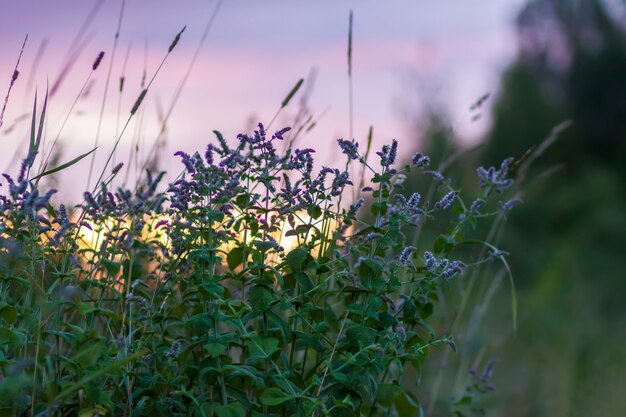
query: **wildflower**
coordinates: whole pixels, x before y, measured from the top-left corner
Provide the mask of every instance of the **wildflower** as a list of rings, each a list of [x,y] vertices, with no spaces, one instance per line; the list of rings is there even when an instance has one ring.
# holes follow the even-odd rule
[[[211,144],[209,144],[205,153],[205,158],[207,162],[209,165],[213,165],[214,160],[213,155],[214,146]]]
[[[308,178],[313,169],[313,157],[310,155],[316,151],[307,147],[306,149],[296,149],[288,164],[287,163],[288,169],[293,169],[303,171]],[[326,172],[329,170],[333,173],[333,169],[327,168],[322,170],[322,172]]]
[[[500,205],[500,210],[505,213],[511,210],[511,209],[517,205],[522,203],[521,199],[514,198],[505,202]]]
[[[298,205],[295,198],[300,191],[300,189],[296,187],[293,187],[288,175],[283,172],[284,186],[281,190],[283,198],[292,206]]]
[[[354,269],[357,270],[359,269],[363,261],[367,260],[368,258],[361,256],[359,256],[359,257],[355,263],[354,265]]]
[[[419,205],[421,199],[421,195],[416,192],[412,194],[407,203],[407,209],[411,215],[417,214],[420,212]]]
[[[380,233],[379,233],[372,232],[367,234],[364,240],[364,243],[367,243],[372,241],[382,236]]]
[[[443,258],[439,261],[438,268],[439,270],[447,268],[450,262],[447,258]]]
[[[513,185],[513,180],[505,177],[507,177],[510,164],[513,162],[514,158],[506,158],[501,164],[500,168],[497,170],[493,166],[487,169],[481,166],[476,171],[480,181],[480,188],[494,187],[497,192],[502,192]]]
[[[90,192],[84,192],[84,197],[86,202],[87,202],[91,209],[95,210],[99,210],[99,208],[100,208],[98,203]]]
[[[406,331],[402,324],[398,324],[396,327],[396,334],[399,340],[401,341],[405,341],[406,339]]]
[[[195,172],[195,168],[192,160],[190,156],[186,153],[182,151],[178,151],[173,155],[177,156],[181,156],[183,164],[184,164],[186,168],[189,173],[193,173]]]
[[[397,150],[398,142],[394,139],[391,145],[384,145],[381,152],[376,152],[381,158],[381,166],[385,167],[389,167],[394,163],[397,156]]]
[[[491,250],[489,254],[490,257],[493,258],[501,258],[509,255],[509,252],[503,251],[499,249],[495,248],[496,249]]]
[[[148,302],[145,297],[138,296],[130,292],[126,298],[127,303],[138,303],[143,307],[148,307]]]
[[[485,200],[479,198],[475,200],[474,200],[471,205],[469,211],[472,212],[478,212],[478,210],[485,202]]]
[[[419,168],[423,168],[427,167],[430,163],[430,157],[426,156],[419,152],[415,153],[412,158],[413,165]]]
[[[459,261],[453,261],[446,266],[442,273],[442,276],[447,279],[452,277],[457,274],[462,274],[463,272],[463,264]]]
[[[335,177],[332,184],[331,195],[333,196],[337,196],[341,194],[343,188],[347,185],[351,185],[353,184],[349,179],[349,171],[340,172],[337,168],[335,171]]]
[[[342,139],[338,139],[337,141],[342,152],[343,153],[348,156],[350,160],[355,160],[359,159],[358,148],[358,143],[353,140],[351,141],[346,140]]]
[[[442,181],[445,179],[443,175],[440,172],[436,171],[428,170],[430,171],[423,171],[423,173],[428,175],[432,176],[435,180]]]
[[[174,341],[169,349],[165,352],[165,356],[169,358],[174,358],[178,356],[180,352],[182,345],[183,344],[179,341]]]
[[[362,208],[365,202],[364,199],[360,198],[357,201],[350,206],[350,211],[355,212],[356,212]]]
[[[498,361],[497,359],[490,359],[485,366],[480,378],[481,382],[485,382],[491,379],[491,378],[493,374],[493,369],[495,365]]]
[[[226,141],[222,134],[218,131],[217,130],[213,130],[213,132],[216,136],[221,147],[221,153],[224,154],[230,153],[230,150]],[[218,149],[213,148],[216,150]]]
[[[399,174],[395,180],[394,184],[392,185],[396,188],[401,189],[403,188],[403,185],[406,179],[406,175],[402,174]]]
[[[22,179],[24,180],[19,181],[17,185],[14,187],[10,187],[11,194],[13,195],[15,199],[17,199],[19,195],[24,194],[26,191],[28,186],[28,182],[26,179]]]
[[[417,250],[414,246],[409,246],[404,248],[401,252],[399,256],[399,262],[404,265],[409,266],[413,266],[411,259],[411,255]]]
[[[61,204],[59,207],[59,217],[60,223],[62,223],[68,221],[67,212],[64,204]]]
[[[424,254],[424,259],[425,265],[429,272],[431,272],[435,269],[437,262],[437,261],[433,254],[429,251],[425,251]]]
[[[404,207],[406,207],[407,203],[407,200],[405,196],[401,194],[396,194],[395,197],[396,200],[398,205]]]
[[[435,204],[435,208],[440,209],[446,209],[450,207],[454,201],[454,200],[459,193],[458,191],[450,191],[443,197],[437,202]]]
[[[283,140],[283,135],[292,129],[290,128],[292,127],[286,127],[282,129],[277,131],[276,131],[272,137],[272,140],[275,139]]]

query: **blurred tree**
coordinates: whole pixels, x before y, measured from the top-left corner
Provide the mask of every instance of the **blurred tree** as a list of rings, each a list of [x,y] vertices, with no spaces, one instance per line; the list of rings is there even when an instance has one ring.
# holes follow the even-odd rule
[[[493,415],[522,416],[626,416],[626,356],[623,345],[626,335],[626,259],[622,242],[626,232],[626,35],[624,24],[624,3],[595,0],[532,0],[522,9],[517,19],[519,55],[503,77],[500,95],[495,102],[493,127],[488,136],[483,161],[489,166],[508,156],[520,156],[530,147],[539,143],[554,125],[571,118],[572,124],[534,166],[535,175],[557,165],[563,167],[544,180],[525,184],[525,205],[513,210],[503,235],[503,246],[511,251],[511,260],[519,284],[520,328],[516,337],[509,340],[502,349],[506,354],[496,370],[499,403],[494,404]],[[493,314],[491,328],[497,324],[498,316]],[[511,327],[504,319],[499,326]]]

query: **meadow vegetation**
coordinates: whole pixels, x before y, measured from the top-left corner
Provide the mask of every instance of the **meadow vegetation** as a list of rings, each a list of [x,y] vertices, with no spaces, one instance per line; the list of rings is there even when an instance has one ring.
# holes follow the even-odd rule
[[[48,163],[51,150],[43,153],[47,94],[40,109],[35,98],[28,150],[15,174],[4,174],[0,199],[0,415],[59,416],[148,416],[152,415],[236,417],[253,416],[410,416],[423,414],[428,399],[417,395],[421,374],[432,350],[457,350],[451,334],[436,329],[431,321],[444,291],[496,262],[510,277],[513,327],[515,323],[515,291],[505,255],[477,225],[501,220],[518,202],[510,187],[522,163],[509,158],[496,167],[476,169],[476,191],[460,189],[457,181],[447,177],[444,164],[433,168],[429,157],[419,152],[406,162],[399,159],[396,139],[375,151],[371,135],[363,141],[340,139],[336,143],[345,160],[340,167],[315,166],[314,150],[295,146],[297,136],[307,132],[306,124],[269,132],[260,122],[254,130],[229,141],[215,130],[215,139],[193,154],[177,152],[182,172],[169,183],[163,184],[164,172],[147,168],[131,187],[115,185],[123,165],[108,166],[117,145],[149,91],[158,71],[138,96],[94,189],[85,192],[83,201],[72,206],[54,203],[55,190],[44,187],[46,178],[63,169],[79,169],[93,150],[52,168]],[[466,389],[451,400],[446,412],[458,416],[481,415],[481,396],[494,388],[490,382],[495,362],[487,361],[470,374]],[[403,183],[409,174],[423,177],[427,187],[405,194]],[[280,105],[283,109],[299,91],[300,80]],[[166,59],[181,38],[182,30],[168,48]],[[103,57],[100,53],[91,70],[96,71]]]

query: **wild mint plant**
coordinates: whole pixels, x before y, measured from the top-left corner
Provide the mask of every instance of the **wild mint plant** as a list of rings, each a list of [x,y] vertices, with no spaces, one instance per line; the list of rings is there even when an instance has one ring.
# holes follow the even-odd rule
[[[429,321],[437,304],[439,288],[462,278],[465,271],[504,256],[502,251],[472,235],[476,222],[496,215],[508,205],[492,201],[493,194],[511,186],[507,160],[500,168],[478,169],[482,192],[471,199],[436,170],[429,170],[430,158],[417,152],[406,166],[398,160],[398,141],[382,147],[374,161],[365,160],[356,141],[338,140],[338,146],[347,159],[343,169],[315,166],[314,150],[285,148],[289,127],[269,134],[261,123],[253,133],[239,135],[234,146],[216,132],[217,142],[194,154],[176,152],[184,170],[167,187],[159,188],[164,174],[147,172],[145,181],[132,190],[112,187],[120,165],[102,180],[95,192],[85,192],[83,203],[70,209],[49,204],[53,191],[40,192],[23,167],[16,181],[6,175],[7,194],[0,199],[0,405],[5,415],[148,415],[241,417],[246,416],[414,416],[422,410],[416,390],[420,380],[405,376],[419,374],[432,349],[456,349],[451,335],[437,333]],[[402,182],[413,171],[432,177],[434,193],[402,193]],[[368,182],[355,202],[346,202],[355,182],[347,168],[350,163],[362,165]],[[419,240],[421,229],[443,225],[435,242]],[[491,252],[482,257],[461,247],[486,246]]]

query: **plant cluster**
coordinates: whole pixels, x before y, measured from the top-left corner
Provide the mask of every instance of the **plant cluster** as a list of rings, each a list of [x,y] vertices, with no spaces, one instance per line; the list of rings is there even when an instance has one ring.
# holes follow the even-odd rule
[[[38,191],[38,179],[28,177],[35,155],[28,155],[16,179],[6,175],[0,205],[0,408],[5,415],[105,415],[144,416],[157,415],[219,417],[268,416],[414,416],[422,409],[415,391],[422,366],[432,348],[456,348],[451,336],[437,334],[429,322],[438,300],[439,289],[474,268],[503,257],[504,252],[471,236],[477,221],[496,216],[512,204],[494,202],[492,191],[500,192],[512,185],[507,176],[510,160],[499,169],[479,169],[482,191],[470,201],[439,172],[428,170],[430,158],[417,153],[406,166],[399,162],[397,140],[383,147],[370,162],[355,141],[339,140],[338,145],[347,158],[345,169],[314,166],[314,150],[287,147],[288,128],[269,134],[261,123],[252,135],[239,135],[235,147],[220,135],[202,154],[178,152],[185,170],[165,188],[158,187],[164,175],[147,172],[147,179],[132,190],[112,187],[119,165],[74,209],[50,204],[53,191]],[[432,177],[432,190],[404,196],[402,183],[412,169]],[[356,191],[364,198],[345,203],[356,180],[349,174],[352,163],[360,166],[367,185]],[[420,241],[422,228],[443,224],[436,241]],[[490,250],[459,250],[464,245]]]

